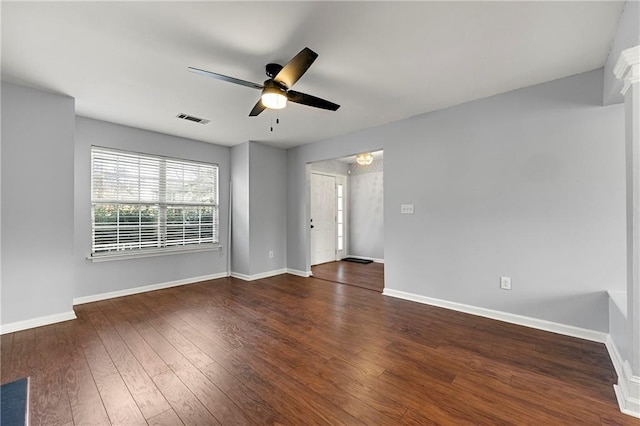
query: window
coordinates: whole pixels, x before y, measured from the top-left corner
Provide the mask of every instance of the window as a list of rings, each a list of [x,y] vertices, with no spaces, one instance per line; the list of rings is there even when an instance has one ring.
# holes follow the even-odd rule
[[[344,193],[344,188],[343,184],[338,184],[337,187],[337,251],[344,251]]]
[[[92,182],[91,197],[92,221],[92,257],[120,255],[148,255],[173,251],[217,248],[219,243],[218,215],[218,165],[102,148],[93,146],[91,153]]]

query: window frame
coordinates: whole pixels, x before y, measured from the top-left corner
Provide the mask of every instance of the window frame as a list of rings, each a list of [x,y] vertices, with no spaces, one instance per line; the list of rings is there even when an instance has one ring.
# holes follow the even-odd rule
[[[217,163],[192,160],[126,150],[115,148],[92,145],[90,151],[90,235],[91,241],[89,259],[94,262],[159,256],[220,250],[220,199],[219,186],[220,168]],[[118,207],[127,205],[136,206],[140,209],[144,206],[157,206],[158,210],[157,229],[158,236],[156,241],[159,246],[136,248],[117,248],[113,250],[95,251],[96,226],[95,217],[95,206],[100,203],[107,204],[106,200],[96,200],[94,192],[94,153],[111,153],[115,155],[121,154],[147,161],[159,161],[157,180],[159,192],[157,202],[151,202],[147,200],[119,200],[115,203]],[[168,168],[167,163],[190,165],[202,165],[213,168],[214,177],[213,196],[213,202],[192,203],[171,201],[167,197],[169,185],[166,177]],[[185,210],[194,208],[201,209],[211,207],[212,213],[211,226],[212,242],[184,244],[172,245],[169,240],[167,211],[172,208],[177,208]],[[198,233],[202,230],[202,223],[198,223]],[[121,227],[119,219],[116,226]],[[142,223],[139,219],[138,226]],[[139,240],[138,245],[143,243]]]

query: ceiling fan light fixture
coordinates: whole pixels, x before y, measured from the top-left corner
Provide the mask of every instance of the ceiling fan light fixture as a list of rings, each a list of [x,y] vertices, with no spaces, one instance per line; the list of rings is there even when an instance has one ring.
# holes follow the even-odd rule
[[[364,166],[369,165],[373,162],[373,154],[369,152],[365,153],[357,154],[355,157],[357,164],[362,165]]]
[[[273,109],[281,109],[286,108],[287,98],[283,92],[283,90],[276,87],[265,87],[262,93],[261,100],[263,105],[268,108]]]

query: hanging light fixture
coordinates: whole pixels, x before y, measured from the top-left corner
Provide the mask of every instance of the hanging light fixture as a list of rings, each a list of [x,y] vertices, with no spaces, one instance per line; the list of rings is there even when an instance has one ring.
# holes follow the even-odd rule
[[[287,102],[287,98],[283,89],[275,84],[271,84],[267,85],[265,82],[265,86],[262,93],[261,98],[262,104],[266,107],[272,109],[281,109],[285,108]]]
[[[373,162],[373,154],[369,152],[365,153],[357,154],[355,157],[357,164],[362,165],[364,166],[369,165]]]

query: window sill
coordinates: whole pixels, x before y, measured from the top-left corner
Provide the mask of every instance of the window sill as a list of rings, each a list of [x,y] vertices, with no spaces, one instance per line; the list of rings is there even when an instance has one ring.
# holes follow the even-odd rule
[[[221,246],[217,245],[215,246],[193,248],[185,248],[150,251],[139,251],[134,253],[128,252],[121,252],[98,254],[88,256],[87,259],[95,263],[100,262],[123,260],[153,257],[182,254],[221,250]]]

